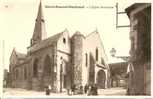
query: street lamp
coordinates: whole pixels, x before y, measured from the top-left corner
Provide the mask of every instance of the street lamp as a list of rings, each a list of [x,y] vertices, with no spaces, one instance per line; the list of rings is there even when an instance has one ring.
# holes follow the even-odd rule
[[[111,56],[114,57],[115,57],[116,52],[115,48],[112,48],[110,51]]]
[[[130,57],[128,56],[117,56],[115,55],[117,51],[116,50],[115,48],[112,48],[110,51],[111,56],[113,57],[120,58],[125,61],[127,61],[125,62],[129,61]]]

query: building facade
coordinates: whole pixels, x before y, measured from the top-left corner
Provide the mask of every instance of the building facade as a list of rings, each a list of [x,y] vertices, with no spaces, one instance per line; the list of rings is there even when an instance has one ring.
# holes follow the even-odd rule
[[[130,30],[131,48],[130,54],[131,56],[131,61],[133,65],[134,69],[134,71],[132,75],[129,79],[129,93],[127,94],[134,95],[151,95],[151,4],[149,3],[136,3],[132,5],[125,10],[126,11],[130,21]]]
[[[45,30],[45,24],[41,1],[40,3],[34,29],[33,36],[30,42],[30,46],[27,49],[27,54],[24,54],[17,52],[15,48],[13,50],[10,59],[10,64],[9,68],[11,81],[11,87],[18,88],[23,88],[31,90],[43,90],[46,86],[51,85],[52,90],[56,92],[62,92],[63,89],[70,87],[74,84],[78,86],[88,84],[97,84],[99,88],[107,88],[109,85],[109,79],[110,75],[109,71],[109,67],[107,63],[107,58],[99,33],[95,31],[87,36],[86,37],[78,31],[71,37],[70,38],[69,33],[67,29],[62,32],[47,38],[47,33]]]

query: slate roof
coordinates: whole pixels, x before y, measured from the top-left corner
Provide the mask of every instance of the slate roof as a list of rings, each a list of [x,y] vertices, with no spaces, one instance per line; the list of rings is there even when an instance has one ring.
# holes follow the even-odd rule
[[[40,42],[36,44],[29,48],[29,50],[30,52],[34,52],[38,50],[46,47],[53,44],[54,43],[56,43],[60,37],[63,33],[63,32],[56,34],[44,40],[43,40]]]
[[[22,53],[16,52],[16,54],[18,58],[18,59],[22,59],[22,60],[26,59],[26,54]]]

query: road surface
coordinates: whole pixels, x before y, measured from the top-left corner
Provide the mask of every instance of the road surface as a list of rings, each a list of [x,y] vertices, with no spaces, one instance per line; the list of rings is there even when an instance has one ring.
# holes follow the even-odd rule
[[[41,91],[40,92],[38,91],[27,90],[23,89],[15,88],[5,88],[4,91],[3,95],[4,97],[7,96],[33,96],[31,97],[35,96],[39,96],[37,97],[41,96],[45,96],[45,92]],[[119,87],[115,88],[111,88],[105,89],[99,89],[98,92],[98,96],[121,96],[126,95],[126,89]],[[60,93],[51,93],[50,96],[68,96],[65,90],[64,92]],[[85,94],[84,94],[80,96],[85,96]],[[78,96],[80,95],[75,95]]]

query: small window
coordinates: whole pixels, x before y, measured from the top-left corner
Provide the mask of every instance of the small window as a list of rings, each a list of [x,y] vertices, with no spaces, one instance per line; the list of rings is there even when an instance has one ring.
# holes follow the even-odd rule
[[[16,79],[18,79],[19,73],[18,69],[17,71],[16,69],[15,78]]]
[[[33,69],[33,77],[37,77],[38,73],[38,60],[37,58],[34,62]]]
[[[101,58],[101,64],[105,65],[105,62],[103,58]]]
[[[27,79],[27,70],[25,66],[24,71],[24,79]]]
[[[87,53],[85,54],[86,60],[86,68],[88,65],[88,54]]]
[[[64,37],[63,39],[63,43],[65,44],[66,43],[66,39]]]
[[[95,52],[96,56],[96,61],[98,61],[98,48],[96,48],[96,54]]]

